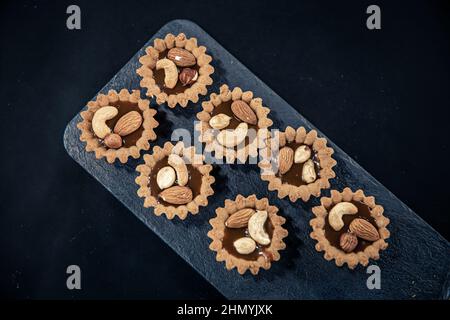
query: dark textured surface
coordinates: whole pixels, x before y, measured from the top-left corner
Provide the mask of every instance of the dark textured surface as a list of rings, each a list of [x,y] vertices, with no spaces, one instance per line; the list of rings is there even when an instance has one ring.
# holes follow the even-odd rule
[[[310,208],[317,204],[317,199],[304,203],[291,204],[288,200],[278,200],[275,193],[269,193],[259,178],[257,168],[248,166],[221,166],[215,170],[216,180],[215,188],[216,192],[208,207],[195,217],[191,217],[184,222],[176,221],[171,222],[154,216],[150,210],[142,208],[142,200],[136,196],[135,173],[133,168],[140,161],[133,161],[125,166],[110,166],[104,161],[96,161],[92,153],[87,154],[78,138],[79,134],[75,124],[81,119],[77,115],[68,126],[65,135],[65,145],[70,155],[98,180],[158,235],[228,298],[437,298],[441,297],[444,283],[449,269],[449,243],[444,239],[334,144],[330,142],[335,151],[337,178],[332,181],[332,188],[341,189],[345,186],[364,189],[366,193],[375,196],[378,202],[384,206],[386,214],[391,220],[390,230],[392,235],[389,241],[390,247],[375,264],[379,265],[382,271],[382,290],[370,291],[365,286],[367,275],[362,267],[350,272],[345,268],[336,268],[334,264],[326,261],[314,249],[315,242],[308,237],[310,230],[308,222],[311,217]],[[238,193],[247,194],[255,193],[260,197],[266,196],[281,209],[281,213],[288,218],[287,227],[290,232],[287,242],[288,248],[282,254],[282,259],[273,265],[269,272],[263,272],[256,278],[249,275],[242,277],[235,272],[227,272],[222,263],[215,262],[214,255],[208,248],[209,240],[206,235],[209,228],[208,219],[214,215],[214,208],[222,205],[226,198],[234,198]],[[254,91],[272,109],[271,117],[274,121],[274,126],[283,129],[287,125],[313,128],[311,124],[265,85],[195,24],[185,21],[176,20],[163,27],[155,36],[162,36],[168,32],[177,33],[183,31],[189,36],[194,36],[209,49],[215,60],[215,84],[211,90],[217,90],[219,84],[224,83]],[[200,107],[196,106],[187,110],[159,108],[158,120],[164,123],[158,133],[161,137],[156,143],[161,144],[169,138],[172,130],[179,127],[192,129],[193,121]],[[103,90],[126,88],[132,89],[139,87],[139,79],[134,72],[138,65],[137,58],[142,54],[143,48],[111,81]]]

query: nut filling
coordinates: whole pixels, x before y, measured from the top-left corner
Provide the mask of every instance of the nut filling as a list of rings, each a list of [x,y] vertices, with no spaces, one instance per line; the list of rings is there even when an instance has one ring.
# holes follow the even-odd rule
[[[312,228],[311,237],[317,241],[315,248],[318,252],[322,252],[325,259],[329,261],[334,260],[336,265],[340,267],[347,264],[348,268],[353,269],[359,265],[368,266],[370,259],[377,260],[380,258],[380,252],[384,250],[388,247],[387,239],[391,236],[387,227],[390,222],[389,218],[383,216],[384,208],[376,202],[375,196],[366,196],[362,190],[358,190],[354,192],[349,188],[345,188],[342,192],[335,190],[331,190],[331,197],[321,197],[319,206],[315,206],[312,211],[315,216],[309,223]]]
[[[263,245],[255,241],[255,248],[250,253],[244,254],[238,251],[239,247],[235,245],[237,241],[244,238],[248,239],[252,239],[251,234],[250,236],[248,225],[240,228],[234,228],[226,227],[224,232],[223,243],[223,248],[229,252],[232,255],[238,258],[251,261],[256,261],[262,255],[265,259],[272,260],[271,253],[264,250],[269,247],[270,243],[267,245]],[[268,218],[264,224],[264,230],[267,234],[270,239],[272,239],[273,233],[273,225]],[[254,210],[251,211],[255,212]]]
[[[194,84],[198,78],[199,70],[196,59],[189,51],[180,48],[176,48],[171,50],[166,50],[159,53],[158,61],[165,61],[173,68],[167,67],[162,67],[158,68],[158,62],[154,71],[154,77],[156,85],[164,92],[169,95],[174,94],[178,94],[183,92]],[[175,85],[171,84],[167,85],[167,77],[172,76],[168,73],[175,71],[176,69],[176,75],[173,75]],[[185,61],[190,60],[182,65],[188,65],[184,67],[177,65],[177,61]],[[187,56],[190,58],[179,58]],[[190,65],[193,61],[194,65]]]
[[[144,164],[137,166],[136,171],[140,173],[135,180],[139,187],[137,193],[139,197],[144,198],[144,208],[154,208],[153,213],[157,216],[165,215],[170,220],[176,217],[182,220],[186,219],[189,214],[195,215],[199,213],[200,207],[204,207],[208,205],[208,197],[214,194],[211,184],[215,181],[214,177],[210,174],[213,168],[211,164],[205,164],[205,159],[204,155],[196,153],[194,147],[184,147],[183,142],[179,142],[175,145],[167,141],[162,149],[160,146],[154,146],[152,154],[144,154]]]
[[[330,216],[332,211],[336,215],[342,215],[338,212],[332,210],[334,209],[339,209],[338,204],[331,208],[324,228],[326,237],[332,246],[343,250],[346,252],[352,252],[357,253],[364,250],[379,238],[375,220],[372,216],[368,206],[358,201],[353,201],[349,202],[343,202],[339,204],[352,203],[357,209],[356,213],[343,214],[341,217],[343,225],[340,230],[336,231],[330,223],[330,219],[334,219]],[[355,234],[354,229],[350,227],[361,222],[361,220],[368,222],[373,228],[373,229],[369,226],[366,228],[371,230],[374,235],[371,241],[361,238],[359,234]],[[353,242],[350,245],[349,242]]]
[[[279,251],[285,249],[286,245],[283,240],[288,235],[288,231],[282,227],[286,220],[282,216],[278,215],[278,208],[269,204],[268,198],[258,199],[254,194],[247,197],[238,194],[235,200],[227,199],[224,206],[216,209],[216,216],[209,221],[212,227],[208,233],[208,237],[213,240],[209,247],[211,250],[217,252],[216,256],[216,260],[220,262],[225,262],[226,269],[231,270],[236,267],[239,273],[243,274],[248,270],[254,275],[258,274],[260,268],[267,270],[270,268],[272,263],[280,259],[280,255]]]
[[[256,115],[250,107],[243,101],[239,101],[236,103],[230,100],[230,101],[223,102],[219,105],[215,107],[211,114],[211,118],[210,123],[213,128],[222,130],[234,130],[239,127],[242,127],[242,124],[245,123],[247,128],[247,132],[252,129],[256,132],[258,130],[257,121],[258,120]],[[251,144],[256,139],[256,135],[245,135],[244,146]],[[247,117],[242,116],[245,113],[239,110],[246,110],[249,115],[251,116]],[[236,148],[239,146],[229,146]],[[239,115],[242,119],[238,118]],[[236,108],[236,104],[239,108]],[[231,107],[234,106],[234,109]]]
[[[141,77],[140,86],[146,90],[145,94],[149,97],[155,98],[157,105],[167,104],[168,108],[174,108],[178,105],[184,108],[188,106],[189,102],[198,103],[200,96],[206,95],[208,91],[207,87],[213,84],[213,80],[211,76],[214,72],[214,68],[211,64],[212,60],[211,56],[207,54],[207,47],[197,44],[197,39],[193,37],[189,38],[183,33],[176,35],[169,33],[163,39],[159,38],[154,39],[153,44],[145,49],[145,54],[139,58],[140,67],[136,70],[137,74]]]
[[[228,164],[234,163],[237,160],[244,163],[250,158],[256,158],[259,154],[259,150],[267,147],[266,143],[270,136],[268,128],[274,123],[267,117],[271,110],[263,105],[263,99],[254,96],[253,92],[249,91],[244,91],[238,87],[231,89],[226,85],[222,85],[218,93],[212,93],[209,100],[202,103],[203,110],[196,115],[200,122],[195,124],[195,129],[199,133],[199,142],[205,143],[205,152],[211,154],[217,159],[225,159]]]
[[[167,206],[179,206],[185,204],[193,199],[200,194],[202,179],[202,175],[196,168],[189,164],[186,164],[187,174],[187,183],[181,181],[180,174],[174,174],[172,181],[165,185],[161,185],[162,178],[167,181],[169,174],[165,172],[164,168],[173,168],[172,172],[176,173],[176,169],[168,163],[170,158],[166,157],[156,163],[149,178],[149,188],[152,196],[156,198],[160,204]],[[179,188],[174,200],[165,197],[165,190],[169,191],[173,190],[177,191],[177,189],[172,189],[178,186]],[[181,187],[186,188],[187,192],[185,202],[183,199],[184,194],[182,191]],[[188,190],[190,190],[190,195]]]
[[[281,179],[282,183],[286,183],[297,187],[311,183],[320,178],[320,165],[317,153],[313,148],[304,144],[292,142],[287,144],[283,149],[290,151],[291,155],[287,165],[288,167],[285,173],[283,169],[284,164],[280,163],[280,167],[276,175]],[[283,155],[280,155],[281,158]]]
[[[150,108],[150,101],[146,99],[141,99],[139,90],[128,91],[127,89],[123,89],[118,92],[114,90],[109,90],[107,94],[101,94],[97,95],[96,99],[87,103],[87,109],[80,113],[82,120],[77,124],[77,128],[81,131],[80,140],[86,143],[86,152],[94,152],[97,159],[105,158],[111,164],[118,160],[122,163],[126,163],[130,157],[137,159],[141,156],[141,151],[150,149],[150,141],[154,141],[157,137],[154,129],[160,124],[155,120],[156,110]]]
[[[142,123],[142,112],[138,106],[137,103],[133,103],[128,101],[120,101],[120,100],[109,105],[117,110],[117,115],[110,119],[105,121],[106,126],[109,128],[110,133],[105,136],[104,138],[100,138],[96,133],[93,127],[92,132],[98,137],[100,141],[104,146],[108,148],[117,149],[121,147],[130,147],[136,145],[136,143],[142,135],[143,130]],[[137,125],[132,128],[133,131],[125,135],[117,134],[117,130],[116,126],[120,119],[132,112],[134,112],[130,115],[135,115],[136,119],[141,119],[137,123],[139,128],[135,128]],[[101,112],[102,108],[101,108],[95,113]]]
[[[294,202],[300,199],[306,202],[313,196],[318,197],[322,190],[330,187],[330,179],[336,177],[332,168],[336,165],[336,161],[332,157],[334,150],[327,146],[327,140],[324,138],[320,138],[315,130],[308,131],[303,127],[294,128],[287,126],[284,132],[280,132],[271,136],[267,147],[260,152],[260,160],[258,165],[261,169],[261,179],[269,182],[268,187],[270,191],[276,190],[280,199],[284,198],[288,196],[290,201]]]

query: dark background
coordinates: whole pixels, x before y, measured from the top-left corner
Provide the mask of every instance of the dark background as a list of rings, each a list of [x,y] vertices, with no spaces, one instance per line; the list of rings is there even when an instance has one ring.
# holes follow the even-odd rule
[[[0,297],[13,298],[221,298],[220,294],[205,281],[66,154],[62,142],[63,131],[68,122],[162,25],[175,18],[191,19],[201,26],[251,70],[445,237],[450,238],[448,196],[449,167],[448,112],[450,97],[450,52],[449,3],[444,1],[388,2],[344,1],[174,1],[128,1],[1,1],[0,6],[0,28],[2,45],[0,52],[0,132],[3,143],[1,148],[0,255]],[[65,269],[70,263],[81,266],[83,291],[67,291]],[[382,30],[370,31],[365,27],[366,7],[371,4],[379,4],[382,12]],[[66,27],[66,7],[71,4],[80,5],[82,13],[82,31],[69,31]]]

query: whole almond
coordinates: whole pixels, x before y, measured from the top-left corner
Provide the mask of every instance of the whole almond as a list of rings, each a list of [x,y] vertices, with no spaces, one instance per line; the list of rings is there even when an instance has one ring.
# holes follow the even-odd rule
[[[122,145],[122,138],[121,136],[117,134],[111,133],[112,134],[108,134],[103,141],[106,146],[111,149],[119,149]]]
[[[279,152],[279,172],[280,174],[284,174],[288,172],[292,166],[293,165],[294,155],[294,150],[289,147],[283,147]]]
[[[358,237],[365,240],[370,241],[376,241],[380,238],[377,229],[368,221],[363,219],[357,218],[352,221],[349,227],[349,230],[355,234]]]
[[[231,228],[241,228],[246,227],[250,218],[255,212],[255,210],[250,208],[244,208],[231,215],[226,221],[225,223],[226,227]]]
[[[231,108],[234,115],[240,120],[245,122],[249,124],[256,125],[258,120],[256,115],[255,113],[249,105],[245,102],[241,100],[237,100],[232,103]]]
[[[173,186],[173,187],[166,189],[159,194],[159,195],[165,202],[176,205],[181,205],[186,204],[192,201],[193,197],[193,195],[192,191],[189,187],[183,186]]]
[[[180,48],[173,48],[168,51],[167,56],[168,59],[173,61],[177,66],[182,67],[187,67],[192,66],[196,64],[196,59],[194,55],[190,52],[184,49]]]
[[[356,236],[354,234],[350,233],[343,233],[340,238],[340,245],[343,251],[347,252],[347,253],[351,252],[355,249],[358,244],[358,240]]]
[[[142,123],[142,117],[140,113],[136,111],[131,111],[120,118],[116,124],[114,130],[114,132],[120,135],[121,136],[126,136],[130,134],[139,129]]]

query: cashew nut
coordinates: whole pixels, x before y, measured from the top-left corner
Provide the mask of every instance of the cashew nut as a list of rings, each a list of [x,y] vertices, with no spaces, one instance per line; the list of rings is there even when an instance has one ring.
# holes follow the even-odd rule
[[[231,117],[227,116],[229,115],[223,114],[222,113],[215,116],[210,119],[209,123],[212,128],[220,130],[226,128],[230,123]]]
[[[185,186],[188,182],[189,176],[187,167],[184,161],[180,156],[175,154],[171,154],[168,158],[168,164],[174,168],[175,169],[179,187],[180,186]]]
[[[264,229],[264,226],[266,221],[268,217],[268,215],[267,211],[257,211],[249,220],[248,226],[248,230],[251,237],[257,242],[262,245],[266,245],[270,244],[271,240],[270,240],[269,236]]]
[[[248,125],[245,123],[241,123],[233,130],[222,130],[217,136],[217,141],[222,145],[229,148],[232,148],[242,143],[245,139],[247,135],[248,131]]]
[[[294,162],[297,163],[303,163],[310,159],[311,155],[311,150],[307,145],[303,145],[301,146],[300,146],[296,149],[294,157]]]
[[[243,254],[245,255],[250,254],[255,251],[256,247],[256,244],[254,240],[250,238],[246,237],[244,237],[234,241],[233,245],[237,251],[238,253]]]
[[[117,108],[110,106],[105,106],[96,111],[93,117],[92,122],[92,128],[95,134],[98,138],[103,139],[109,134],[110,134],[112,130],[106,125],[106,121],[109,120],[113,119],[118,113],[118,112]]]
[[[310,159],[304,163],[302,171],[302,179],[304,182],[309,184],[310,183],[314,182],[316,180],[317,176],[315,169],[313,160]]]
[[[163,190],[170,187],[174,184],[176,178],[175,171],[172,167],[168,166],[166,166],[159,170],[157,174],[157,181],[158,187],[162,190]]]
[[[156,70],[164,69],[165,75],[165,80],[164,78],[165,86],[168,88],[172,89],[176,86],[178,79],[178,71],[177,67],[174,62],[168,59],[162,59],[157,61],[156,66]]]
[[[330,225],[335,231],[339,231],[344,227],[344,223],[342,219],[343,214],[344,215],[353,215],[357,213],[358,211],[357,207],[353,204],[349,202],[343,202],[336,204],[330,211],[328,216],[328,220]]]

